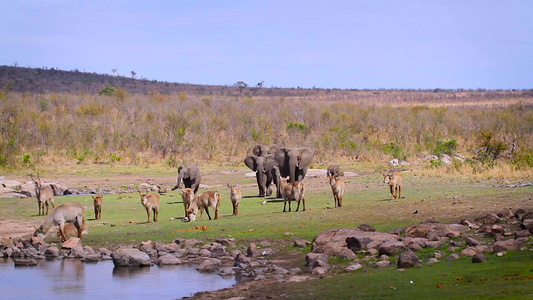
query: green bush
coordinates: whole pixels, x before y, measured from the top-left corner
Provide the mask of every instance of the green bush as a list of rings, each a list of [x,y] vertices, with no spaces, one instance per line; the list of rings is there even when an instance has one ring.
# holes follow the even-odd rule
[[[301,130],[305,130],[308,129],[307,125],[302,123],[294,122],[290,122],[287,126],[287,128],[285,129],[289,130],[293,128]]]
[[[507,150],[507,145],[500,141],[493,140],[493,133],[485,133],[481,132],[479,138],[479,143],[477,149],[476,158],[480,161],[485,164],[494,165],[494,161],[499,158],[503,151]]]
[[[533,168],[533,149],[522,149],[514,154],[514,156],[511,162],[511,163],[517,167],[522,169]]]
[[[99,91],[98,94],[101,95],[111,96],[114,95],[116,91],[115,87],[111,86],[107,86]]]
[[[434,154],[439,156],[443,154],[452,155],[458,147],[458,144],[455,138],[445,141],[438,141],[434,150]]]
[[[407,154],[405,150],[400,146],[394,143],[389,143],[391,144],[384,144],[382,147],[382,151],[386,154],[392,155],[395,158],[401,160],[405,160],[407,156]]]

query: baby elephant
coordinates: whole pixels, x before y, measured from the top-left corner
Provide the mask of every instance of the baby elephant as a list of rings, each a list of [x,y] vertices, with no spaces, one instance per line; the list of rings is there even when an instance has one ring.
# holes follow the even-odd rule
[[[383,173],[384,179],[383,183],[388,184],[389,184],[392,196],[391,200],[398,199],[402,198],[401,197],[402,173],[398,172],[394,171],[394,172]]]

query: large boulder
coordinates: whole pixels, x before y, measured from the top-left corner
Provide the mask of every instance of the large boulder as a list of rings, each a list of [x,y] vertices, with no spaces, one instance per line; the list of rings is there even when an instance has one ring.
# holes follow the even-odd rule
[[[398,265],[397,263],[398,268],[405,268],[416,267],[421,266],[421,262],[418,257],[414,252],[408,251],[410,252],[405,252],[401,254],[400,255],[398,259]]]
[[[346,249],[350,249],[355,252],[364,249],[369,249],[371,248],[378,249],[380,245],[386,241],[395,241],[399,240],[399,236],[387,233],[367,231],[363,231],[357,228],[342,228],[338,229],[332,229],[321,232],[314,240],[312,246],[312,252],[317,253],[323,253],[329,255],[337,255],[342,256],[346,251]]]
[[[137,249],[131,248],[119,248],[112,253],[113,262],[116,267],[124,267],[145,266],[149,266],[151,263],[150,257],[145,253]]]

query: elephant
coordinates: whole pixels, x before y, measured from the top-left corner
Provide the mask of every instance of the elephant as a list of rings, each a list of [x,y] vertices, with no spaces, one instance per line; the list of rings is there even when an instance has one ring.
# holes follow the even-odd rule
[[[312,163],[314,154],[312,150],[306,147],[298,148],[292,148],[280,147],[275,153],[275,159],[278,164],[281,177],[285,177],[289,176],[288,182],[297,181],[301,181],[305,178],[309,165]]]
[[[270,186],[271,182],[276,185],[276,198],[281,198],[280,176],[279,169],[275,160],[274,155],[259,156],[253,155],[245,157],[244,162],[251,170],[255,171],[259,192],[259,197],[270,196],[272,192]]]
[[[178,169],[178,176],[176,186],[172,190],[180,189],[183,181],[185,188],[191,188],[194,192],[196,194],[200,185],[201,179],[201,174],[200,170],[198,166],[192,165],[194,166],[186,167],[180,166]]]
[[[253,149],[252,151],[255,156],[265,156],[270,154],[274,155],[275,151],[280,148],[279,146],[275,144],[272,144],[267,146],[265,145],[256,145]]]
[[[344,171],[337,165],[330,165],[327,170],[327,177],[332,176],[336,177],[343,176],[344,176]]]

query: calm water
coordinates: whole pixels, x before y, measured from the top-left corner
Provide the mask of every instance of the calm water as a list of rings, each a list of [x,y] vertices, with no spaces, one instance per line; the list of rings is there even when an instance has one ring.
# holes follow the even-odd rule
[[[113,261],[100,261],[96,263],[84,263],[76,259],[52,260],[38,260],[38,266],[30,267],[15,267],[13,261],[9,259],[0,259],[0,294],[3,299],[132,299],[177,299],[188,296],[200,291],[216,290],[230,287],[237,283],[234,277],[222,277],[214,273],[201,273],[196,271],[193,266],[155,266],[139,268],[114,268]]]

